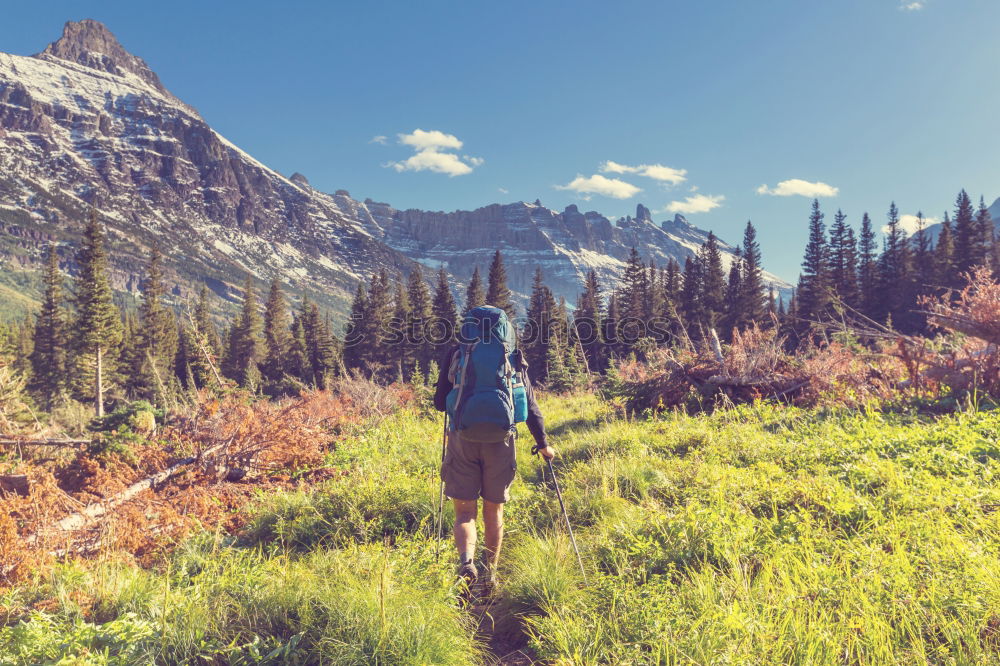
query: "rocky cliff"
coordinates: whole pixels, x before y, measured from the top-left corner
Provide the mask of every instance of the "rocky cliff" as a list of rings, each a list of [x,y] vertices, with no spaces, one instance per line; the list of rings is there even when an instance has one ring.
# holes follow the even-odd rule
[[[250,272],[263,280],[282,276],[294,290],[315,293],[332,306],[341,306],[358,278],[377,266],[406,269],[411,261],[369,235],[356,221],[343,215],[331,197],[315,191],[302,179],[291,180],[264,166],[214,131],[194,109],[172,96],[142,60],[128,53],[102,24],[90,20],[67,24],[62,37],[33,58],[0,53],[0,221],[44,242],[73,240],[90,205],[96,205],[116,244],[114,262],[117,283],[122,287],[134,284],[140,257],[152,243],[159,243],[170,259],[179,292],[190,281],[207,280],[224,297]],[[20,254],[3,241],[0,248],[9,258]]]
[[[511,288],[523,296],[528,295],[536,267],[542,267],[547,283],[555,293],[573,303],[587,271],[594,269],[606,284],[611,284],[619,275],[633,246],[646,259],[664,267],[671,257],[681,264],[707,240],[707,232],[692,226],[681,214],[661,223],[655,222],[648,208],[639,203],[635,215],[612,221],[597,212],[581,212],[575,204],[560,212],[545,207],[538,201],[530,203],[495,204],[471,211],[433,212],[418,210],[398,210],[389,205],[368,199],[359,203],[341,191],[334,199],[344,214],[359,220],[371,234],[391,247],[428,266],[441,266],[465,281],[477,266],[485,273],[495,249],[501,250],[507,265]],[[720,240],[724,261],[732,261],[735,248]],[[790,285],[768,273],[765,278],[782,291]]]
[[[0,261],[0,302],[15,292],[22,300],[30,291],[18,270],[38,267],[45,244],[56,241],[71,271],[73,246],[92,205],[110,230],[115,285],[124,293],[137,293],[145,254],[157,243],[166,255],[176,301],[181,303],[194,286],[204,281],[225,300],[238,300],[240,286],[248,273],[262,283],[279,277],[293,293],[307,293],[342,314],[358,280],[383,267],[397,273],[409,270],[415,261],[430,267],[446,267],[458,285],[468,279],[476,265],[485,270],[495,249],[504,251],[512,288],[526,296],[535,267],[541,266],[556,294],[573,303],[585,272],[593,267],[607,281],[618,276],[631,246],[663,265],[671,256],[682,262],[707,236],[680,217],[657,224],[645,206],[638,206],[635,216],[614,221],[571,205],[560,213],[536,203],[493,204],[476,210],[448,213],[398,209],[369,199],[358,201],[341,189],[330,195],[316,190],[301,173],[286,177],[265,166],[218,134],[192,107],[173,96],[144,61],[126,50],[102,23],[88,20],[67,23],[61,37],[34,57],[0,54]]]

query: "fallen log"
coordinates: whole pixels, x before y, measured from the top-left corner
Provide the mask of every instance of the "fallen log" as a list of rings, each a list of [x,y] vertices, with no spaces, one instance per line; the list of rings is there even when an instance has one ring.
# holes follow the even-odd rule
[[[1000,345],[1000,331],[997,331],[994,323],[977,321],[964,316],[941,312],[927,311],[918,311],[918,314],[926,315],[932,324],[977,338],[991,344]]]
[[[91,444],[93,440],[75,439],[23,439],[5,438],[0,440],[0,445],[13,446],[46,446],[63,447],[87,445]]]
[[[776,374],[770,377],[732,377],[725,375],[711,375],[705,382],[707,385],[719,387],[738,388],[750,388],[763,386],[770,387],[794,382],[795,378],[785,376]]]
[[[23,497],[28,496],[30,487],[27,475],[0,475],[0,493],[14,493]]]
[[[47,531],[73,531],[81,529],[91,522],[131,499],[141,492],[162,483],[179,473],[187,466],[200,461],[216,452],[231,443],[231,439],[227,442],[218,444],[208,449],[197,456],[185,458],[164,470],[133,484],[121,492],[103,501],[89,505],[80,511],[70,515],[43,529],[25,538],[25,542],[33,546],[38,540],[41,533]]]

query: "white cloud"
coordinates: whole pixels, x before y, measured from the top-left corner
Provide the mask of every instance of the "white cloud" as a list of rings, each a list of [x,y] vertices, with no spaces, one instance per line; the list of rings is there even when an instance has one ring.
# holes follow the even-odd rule
[[[391,163],[387,166],[392,166],[397,172],[410,171],[428,171],[445,174],[451,176],[465,175],[473,171],[473,167],[465,163],[455,153],[444,153],[431,149],[426,149],[418,152],[404,161]]]
[[[368,143],[374,143],[382,145],[386,145],[388,137],[384,135],[375,135]]]
[[[919,230],[921,218],[915,215],[904,214],[900,216],[899,224],[902,230],[909,235],[915,234]],[[939,222],[939,218],[929,217],[922,218],[924,229]],[[889,227],[886,225],[882,227],[882,233],[888,233]]]
[[[713,195],[696,194],[687,197],[682,201],[673,201],[666,207],[665,212],[687,214],[701,213],[710,211],[721,206],[725,198],[723,195]]]
[[[502,187],[498,187],[498,191],[503,194],[509,194],[509,190],[506,190],[508,189]]]
[[[399,143],[413,148],[415,153],[405,160],[383,164],[384,167],[393,167],[397,172],[410,171],[428,171],[445,174],[451,177],[468,174],[484,163],[484,158],[458,154],[446,151],[451,149],[458,150],[464,143],[453,135],[436,130],[425,131],[419,128],[408,134],[398,134]],[[386,137],[375,137],[377,139]]]
[[[646,164],[634,166],[625,165],[609,160],[601,164],[600,171],[604,173],[615,173],[620,174],[631,173],[646,177],[673,185],[680,184],[686,180],[687,170],[683,169],[677,169],[660,164]]]
[[[780,182],[774,189],[770,188],[765,184],[756,189],[757,194],[777,196],[801,196],[811,198],[836,196],[839,192],[839,188],[820,182],[812,182],[799,179],[791,179]]]
[[[457,150],[461,148],[463,144],[456,136],[436,130],[426,131],[418,128],[409,134],[399,134],[399,143],[413,147],[416,151],[446,149],[453,149]]]
[[[900,0],[900,9],[904,11],[918,11],[922,9],[926,6],[926,0]]]
[[[586,177],[578,174],[576,178],[565,186],[554,186],[558,189],[574,191],[582,195],[585,200],[589,199],[590,195],[596,194],[619,199],[626,199],[634,196],[642,190],[628,182],[614,178],[609,178],[596,174]]]

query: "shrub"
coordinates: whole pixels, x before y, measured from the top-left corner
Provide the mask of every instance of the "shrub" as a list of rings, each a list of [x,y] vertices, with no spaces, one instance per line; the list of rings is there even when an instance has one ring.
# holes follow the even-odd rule
[[[156,423],[163,423],[164,411],[155,408],[149,401],[141,400],[118,407],[112,412],[101,418],[95,418],[91,424],[91,429],[98,432],[109,432],[125,427],[129,427],[139,432],[146,432],[141,428],[135,426],[140,425],[147,428],[153,422],[149,432],[155,429]]]

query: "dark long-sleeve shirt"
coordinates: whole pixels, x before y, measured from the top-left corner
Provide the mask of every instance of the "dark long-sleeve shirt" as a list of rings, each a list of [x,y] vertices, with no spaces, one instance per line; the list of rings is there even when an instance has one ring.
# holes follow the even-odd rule
[[[520,372],[524,383],[527,399],[527,413],[526,424],[537,445],[543,448],[547,446],[547,437],[544,426],[544,419],[535,399],[535,395],[526,371],[526,365],[519,353],[518,360],[514,368]],[[459,349],[459,345],[452,345],[439,360],[439,375],[437,380],[434,401],[435,410],[442,412],[446,410],[446,401],[448,393],[452,390],[453,385],[448,376],[452,358],[455,352]]]

